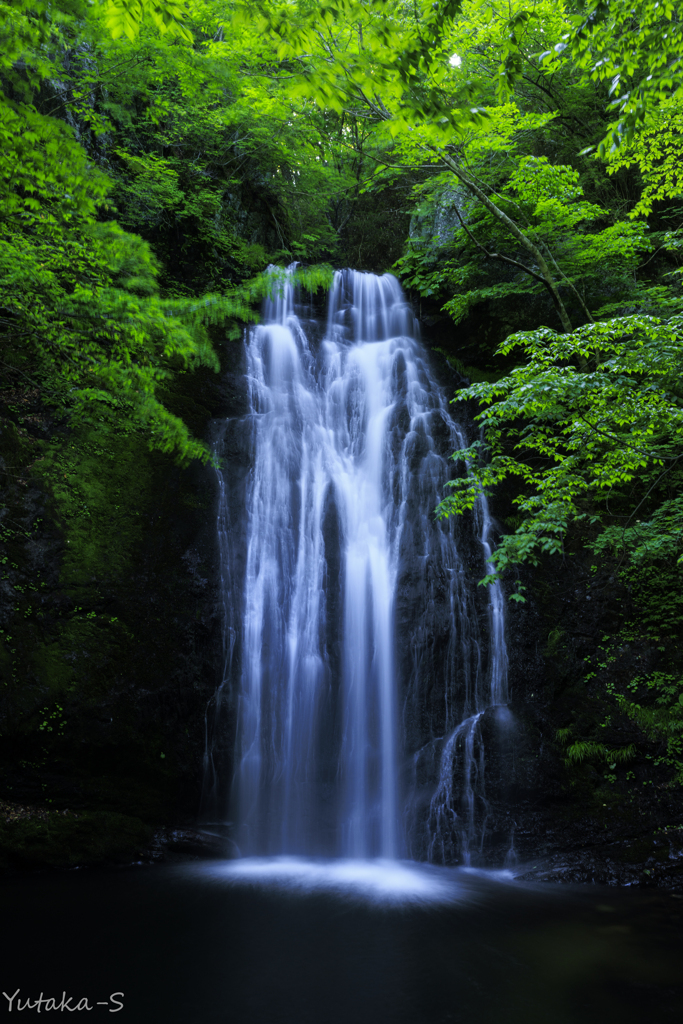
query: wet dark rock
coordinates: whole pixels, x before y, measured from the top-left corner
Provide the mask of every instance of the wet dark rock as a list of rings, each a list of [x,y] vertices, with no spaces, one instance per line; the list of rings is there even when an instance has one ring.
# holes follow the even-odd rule
[[[642,888],[666,888],[676,892],[683,892],[683,828],[674,828],[651,834],[642,835],[616,842],[611,842],[558,852],[522,866],[515,871],[519,880],[606,885],[635,886]]]
[[[222,640],[216,550],[216,474],[212,468],[195,464],[181,470],[164,455],[148,452],[144,440],[131,435],[83,430],[71,433],[49,419],[36,393],[9,396],[22,413],[22,426],[0,415],[0,478],[4,499],[0,511],[0,798],[14,805],[45,806],[47,813],[70,811],[82,822],[66,837],[64,823],[50,824],[50,837],[37,830],[37,821],[0,824],[2,857],[13,864],[85,864],[132,859],[148,844],[152,827],[172,820],[192,820],[200,803],[206,712],[221,676]],[[201,435],[210,435],[209,416],[220,420],[239,408],[243,382],[240,371],[241,345],[225,343],[225,377],[206,371],[181,376],[164,400]],[[117,815],[137,822],[144,832],[119,848],[108,837],[107,819],[91,815]],[[42,475],[45,457],[58,459],[49,479]],[[84,845],[80,859],[74,837],[82,832]]]
[[[519,581],[525,588],[526,603],[506,602],[510,705],[508,716],[490,708],[480,722],[485,751],[486,806],[479,809],[486,824],[482,846],[473,852],[473,862],[490,867],[523,865],[530,874],[559,881],[596,881],[603,877],[613,884],[678,887],[680,855],[675,837],[683,818],[683,789],[664,760],[665,744],[648,740],[635,723],[619,713],[608,687],[618,687],[637,676],[659,671],[676,672],[682,661],[677,631],[650,628],[651,638],[640,626],[636,597],[608,561],[603,563],[571,537],[564,557],[545,558],[540,565],[506,577],[502,582],[508,595]],[[438,691],[427,672],[421,682],[419,713],[407,723],[419,733],[414,746],[439,736]],[[567,760],[569,742],[591,739],[610,749],[634,746],[633,758],[615,765],[603,757]],[[491,514],[508,530],[516,512],[513,489],[503,487],[490,499]],[[470,588],[482,577],[474,546],[470,552],[461,544]],[[482,658],[487,658],[485,616],[480,602],[479,615],[483,628]],[[454,374],[444,365],[443,377],[452,387]],[[570,727],[571,739],[561,741],[557,732]],[[615,640],[623,628],[636,639]],[[461,407],[460,416],[473,415],[477,409]]]
[[[154,863],[231,857],[236,855],[236,848],[232,840],[222,834],[205,829],[185,827],[175,828],[166,827],[155,830],[151,845],[142,852],[142,859]]]

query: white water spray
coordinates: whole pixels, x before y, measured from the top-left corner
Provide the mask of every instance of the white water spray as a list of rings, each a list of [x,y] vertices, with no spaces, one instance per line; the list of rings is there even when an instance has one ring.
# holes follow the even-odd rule
[[[237,737],[232,802],[240,851],[250,854],[396,858],[404,854],[470,861],[472,844],[483,836],[483,753],[479,724],[486,708],[507,702],[503,594],[498,582],[488,587],[489,637],[484,660],[473,590],[485,564],[490,571],[492,522],[483,496],[476,512],[478,538],[466,537],[463,545],[474,568],[470,579],[460,552],[456,523],[435,521],[433,511],[454,468],[447,455],[465,442],[429,367],[412,315],[396,279],[346,271],[335,275],[324,336],[317,346],[295,312],[290,285],[266,304],[263,325],[251,330],[246,354],[252,467],[246,487],[246,559],[242,600],[226,603],[226,638],[240,633],[241,673],[237,703]],[[438,705],[439,733],[412,753],[426,729],[424,704]],[[224,510],[218,517],[227,553]]]

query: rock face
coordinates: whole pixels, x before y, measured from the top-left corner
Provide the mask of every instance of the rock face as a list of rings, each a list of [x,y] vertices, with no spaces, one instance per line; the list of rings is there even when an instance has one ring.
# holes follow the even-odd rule
[[[233,580],[221,577],[216,514],[218,479],[212,467],[176,468],[166,457],[148,452],[141,438],[82,428],[68,432],[47,413],[38,388],[5,395],[0,428],[3,503],[0,509],[0,711],[2,715],[0,794],[10,808],[0,822],[0,860],[9,864],[69,864],[214,854],[225,849],[226,839],[193,829],[204,793],[204,817],[224,817],[232,768],[235,710],[232,696],[240,659],[222,630],[225,589],[243,574],[244,538],[238,531],[250,458],[242,345],[227,342],[222,346],[223,374],[183,374],[165,397],[169,407],[220,448],[229,492]],[[681,887],[683,800],[657,743],[647,741],[634,722],[616,715],[608,697],[610,683],[667,667],[680,658],[674,628],[646,639],[624,630],[624,624],[643,614],[638,593],[576,546],[564,560],[522,572],[527,604],[506,603],[511,717],[489,708],[480,724],[485,750],[486,819],[479,859],[483,864],[516,866],[528,878]],[[415,752],[440,735],[444,725],[443,668],[453,631],[443,580],[426,576],[418,553],[404,559],[397,600],[399,672],[409,679],[415,651],[412,608],[432,601],[419,672],[403,713],[408,745]],[[488,656],[487,609],[481,552],[472,531],[462,528],[459,549],[483,659]],[[635,745],[634,757],[618,765],[597,756],[568,762],[566,737],[603,742],[608,751]],[[500,493],[491,508],[502,525],[513,512],[510,494]],[[461,380],[443,364],[438,371],[448,392],[456,389]],[[330,559],[338,531],[332,517],[325,528]],[[213,761],[204,775],[205,745],[213,730]],[[16,806],[29,807],[28,817],[11,817]],[[427,857],[427,843],[412,853]],[[428,808],[412,809],[425,820]],[[428,786],[417,798],[428,802]]]
[[[676,778],[676,740],[668,747],[666,737],[645,733],[614,699],[628,681],[659,676],[665,680],[681,669],[676,588],[671,586],[671,599],[663,602],[656,588],[669,586],[665,567],[652,578],[639,576],[631,584],[611,562],[597,560],[577,539],[569,538],[564,556],[518,573],[527,598],[525,603],[506,602],[506,632],[509,661],[509,715],[490,707],[481,718],[480,729],[486,754],[482,775],[486,791],[481,811],[481,846],[472,859],[488,867],[505,865],[526,875],[550,880],[680,887],[683,870],[680,824],[683,819],[683,792]],[[433,610],[430,619],[430,657],[423,667],[406,722],[409,745],[414,751],[440,735],[444,725],[443,668],[454,620]],[[473,601],[471,616],[484,662],[490,655],[490,641],[483,589],[475,585],[484,573],[480,554],[469,530],[459,530],[459,549]],[[413,587],[438,608],[438,580],[432,593],[416,558],[415,571],[405,573],[405,591],[399,592],[397,609],[415,607]],[[491,512],[505,529],[515,512],[512,493],[501,491],[491,499]],[[462,381],[444,365],[441,378],[447,390],[456,390]],[[410,635],[405,622],[397,630],[398,637]],[[463,409],[462,418],[466,425],[474,410]],[[413,851],[418,856],[430,855],[427,848]],[[409,659],[412,651],[405,647],[400,656]],[[515,580],[503,581],[510,592]]]
[[[216,549],[216,474],[214,468],[197,464],[181,470],[165,456],[148,451],[142,436],[107,432],[95,426],[68,429],[50,419],[37,389],[6,398],[0,436],[4,491],[0,517],[3,545],[0,555],[0,650],[2,738],[0,757],[0,793],[7,801],[78,814],[113,814],[128,821],[130,855],[148,840],[139,832],[161,821],[193,821],[199,804],[207,706],[213,698],[220,672],[222,643]],[[210,418],[230,415],[239,404],[241,345],[226,341],[222,351],[225,370],[221,376],[208,372],[180,375],[164,398],[169,408],[183,416],[197,434],[207,436]],[[6,860],[26,861],[26,845],[5,831],[1,850]],[[106,840],[83,858],[86,862],[109,857]],[[43,837],[39,860],[51,862]],[[54,864],[64,860],[55,836]]]
[[[491,864],[506,862],[527,877],[548,880],[681,887],[683,876],[680,823],[683,818],[683,793],[664,739],[646,735],[618,706],[613,696],[624,684],[676,663],[679,656],[678,640],[661,624],[661,633],[645,630],[642,599],[617,577],[613,565],[595,565],[595,557],[577,544],[568,544],[565,556],[520,573],[527,599],[525,605],[508,602],[507,621],[511,719],[503,731],[489,714],[483,726],[487,752],[486,783],[491,810],[485,860]],[[509,496],[500,493],[493,505],[501,520],[510,513]]]

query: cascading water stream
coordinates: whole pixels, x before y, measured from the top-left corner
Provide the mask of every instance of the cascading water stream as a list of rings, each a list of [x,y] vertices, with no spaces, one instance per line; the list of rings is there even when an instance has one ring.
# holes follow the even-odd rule
[[[287,282],[265,306],[264,323],[252,330],[246,348],[251,466],[245,493],[247,517],[243,584],[223,566],[227,681],[231,664],[240,664],[235,759],[231,800],[241,853],[393,858],[401,855],[470,861],[472,844],[482,841],[486,813],[480,721],[487,708],[507,703],[503,594],[498,581],[487,587],[488,643],[482,642],[474,584],[490,566],[492,521],[483,495],[476,510],[476,538],[452,521],[436,522],[433,512],[455,467],[448,456],[465,441],[431,372],[412,313],[395,278],[347,271],[336,273],[323,340],[295,314],[293,291]],[[233,558],[225,478],[221,473],[220,558]],[[214,765],[209,742],[206,765]]]

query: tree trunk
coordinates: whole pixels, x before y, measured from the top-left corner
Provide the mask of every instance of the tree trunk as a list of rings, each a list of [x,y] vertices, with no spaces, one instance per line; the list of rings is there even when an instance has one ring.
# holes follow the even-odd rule
[[[434,151],[439,153],[442,160],[463,185],[476,196],[496,219],[504,225],[507,229],[534,258],[544,282],[551,296],[559,316],[565,333],[572,333],[573,327],[559,293],[557,285],[547,262],[540,249],[524,234],[513,220],[489,198],[469,177],[452,157],[434,147]]]

